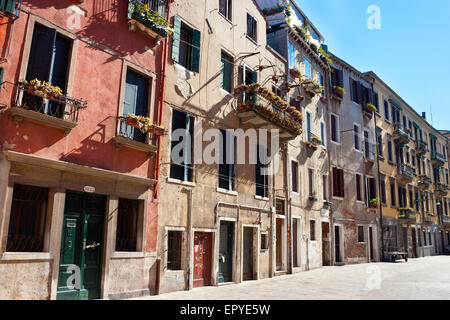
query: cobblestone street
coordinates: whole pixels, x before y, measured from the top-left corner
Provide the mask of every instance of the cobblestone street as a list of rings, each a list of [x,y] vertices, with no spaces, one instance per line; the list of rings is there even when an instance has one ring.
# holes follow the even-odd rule
[[[417,259],[409,259],[408,263],[401,261],[394,263],[379,263],[352,265],[337,267],[325,267],[307,272],[232,285],[199,288],[189,291],[175,292],[158,296],[142,297],[137,299],[188,300],[205,300],[209,299],[226,300],[285,300],[324,299],[328,300],[343,299],[368,300],[372,299],[391,300],[405,300],[426,299],[450,300],[450,256],[437,256]]]

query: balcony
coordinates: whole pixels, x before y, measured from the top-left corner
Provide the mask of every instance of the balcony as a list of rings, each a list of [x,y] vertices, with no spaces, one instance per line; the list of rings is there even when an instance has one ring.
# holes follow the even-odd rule
[[[322,139],[316,135],[311,132],[308,133],[307,145],[313,149],[315,150],[319,147],[318,146],[323,144]]]
[[[370,119],[371,119],[375,111],[376,113],[376,109],[375,105],[371,104],[372,103],[367,103],[362,105],[362,108],[364,112],[364,115]]]
[[[438,196],[442,196],[440,197],[446,196],[449,189],[448,185],[441,183],[436,183],[435,186],[435,194]]]
[[[322,92],[323,88],[318,83],[313,80],[307,79],[308,80],[304,80],[301,84],[304,90],[308,93],[313,96],[318,95]]]
[[[431,186],[432,182],[432,179],[429,177],[425,175],[422,175],[418,177],[418,185],[419,189],[423,190],[427,189]]]
[[[25,119],[63,130],[67,135],[77,124],[80,110],[87,108],[87,101],[80,99],[75,99],[60,93],[60,89],[38,81],[34,80],[29,82],[23,81],[15,85],[17,89],[17,98],[14,106],[10,108],[10,112],[16,122],[21,122]]]
[[[247,125],[251,125],[259,129],[268,129],[266,130],[276,129],[280,130],[279,135],[282,140],[291,140],[302,133],[302,117],[301,112],[294,107],[289,107],[283,99],[276,95],[269,89],[261,86],[257,83],[248,85],[241,85],[235,88],[235,93],[238,103],[237,110],[238,116],[241,120],[242,124]]]
[[[420,156],[423,156],[427,151],[428,153],[427,143],[421,140],[416,140],[416,154]]]
[[[365,160],[370,161],[368,162],[374,163],[376,159],[376,145],[373,143],[368,142],[364,142],[364,154]]]
[[[394,141],[396,141],[402,144],[408,144],[410,140],[408,129],[398,123],[397,122],[394,126],[394,136],[393,134]]]
[[[442,216],[442,222],[443,224],[450,225],[450,216],[444,216],[446,215]]]
[[[439,153],[435,151],[432,151],[431,154],[431,158],[432,164],[441,167],[445,165],[446,160],[443,154]]]
[[[433,221],[433,216],[429,214],[425,213],[423,217],[423,223],[427,224],[431,224]]]
[[[116,147],[122,150],[123,146],[150,153],[149,156],[156,154],[158,148],[157,143],[157,136],[166,134],[165,130],[155,125],[144,124],[134,118],[128,117],[118,117],[116,138],[114,137]]]
[[[408,183],[412,182],[416,175],[415,170],[414,168],[407,164],[401,164],[398,168],[398,179],[403,182]]]
[[[401,221],[403,221],[410,224],[415,224],[416,222],[416,214],[413,209],[409,208],[401,208],[399,209],[398,210],[398,219]]]
[[[161,40],[165,38],[172,29],[170,28],[168,23],[165,19],[167,4],[167,0],[129,0],[128,3],[128,16],[127,14],[129,30],[134,32],[134,31],[138,30],[155,40],[156,45],[160,44]]]
[[[14,20],[18,18],[20,13],[21,8],[22,0],[0,0],[0,16],[5,16],[14,19]]]

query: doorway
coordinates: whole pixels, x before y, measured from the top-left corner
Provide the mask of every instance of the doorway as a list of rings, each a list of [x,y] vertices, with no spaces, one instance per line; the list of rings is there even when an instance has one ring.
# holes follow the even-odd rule
[[[413,257],[416,258],[418,257],[417,248],[417,242],[416,229],[414,228],[411,229],[412,240],[412,244],[413,248],[412,249]]]
[[[375,260],[374,253],[374,246],[373,227],[369,227],[369,257],[371,262]]]
[[[246,281],[251,280],[255,280],[254,271],[254,229],[256,228],[250,227],[244,227],[243,230],[243,280]]]
[[[212,238],[212,233],[208,232],[194,232],[194,253],[193,286],[195,289],[196,287],[209,286],[211,283],[211,276]]]
[[[335,263],[342,263],[341,248],[341,239],[340,226],[335,226],[335,239],[334,240],[335,244]]]
[[[408,253],[408,242],[407,233],[407,229],[406,227],[402,227],[402,234],[403,244],[403,248],[404,252]]]
[[[98,299],[101,295],[101,284],[102,264],[103,232],[105,209],[105,197],[98,195],[67,191],[66,197],[62,233],[57,293],[57,300],[75,300]]]
[[[298,227],[299,229],[299,219],[293,218],[292,221],[292,231],[293,253],[293,267],[300,267],[299,250],[299,237],[298,239],[299,232]]]
[[[322,261],[323,261],[322,265],[325,266],[330,266],[331,264],[331,256],[330,258],[331,250],[331,245],[330,230],[330,226],[328,222],[322,222]]]
[[[284,219],[281,219],[277,218],[276,221],[276,271],[280,271],[284,269],[283,262],[283,235]]]
[[[219,283],[228,282],[232,281],[233,252],[234,238],[234,222],[225,221],[221,221],[220,225],[219,246],[219,266],[218,281]]]

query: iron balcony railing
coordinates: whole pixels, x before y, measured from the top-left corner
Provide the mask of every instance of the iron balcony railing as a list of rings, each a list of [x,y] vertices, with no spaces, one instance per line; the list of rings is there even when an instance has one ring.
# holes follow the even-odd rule
[[[406,180],[411,180],[415,178],[416,174],[415,169],[409,165],[407,164],[401,164],[398,168],[399,177],[402,178],[404,178]]]
[[[416,143],[416,153],[417,155],[421,155],[425,154],[428,150],[427,145],[427,143],[421,140],[417,140]]]
[[[118,117],[118,135],[125,138],[129,139],[146,144],[150,144],[156,146],[157,144],[157,137],[154,133],[148,132],[142,132],[137,128],[127,123],[127,117]]]
[[[398,210],[398,217],[399,219],[408,221],[412,223],[415,223],[416,221],[416,213],[411,209],[406,208],[402,208]]]
[[[423,222],[428,223],[432,223],[432,216],[429,214],[424,214],[423,218]]]
[[[410,136],[407,128],[402,125],[398,123],[397,122],[394,126],[394,140],[396,140],[400,142],[401,143],[406,144],[409,142],[410,138]]]
[[[443,154],[440,153],[436,151],[432,151],[431,154],[431,160],[438,164],[442,165],[444,164],[446,160]]]
[[[16,84],[17,90],[17,96],[15,106],[29,110],[39,112],[43,114],[71,122],[77,123],[80,110],[87,108],[87,101],[80,99],[75,99],[65,95],[60,95],[53,97],[50,99],[40,97],[32,94],[29,85],[25,82],[20,82]]]
[[[432,179],[429,177],[425,175],[421,175],[420,177],[419,175],[418,183],[420,187],[428,188],[432,183]]]
[[[133,19],[154,31],[163,37],[166,37],[168,34],[168,25],[166,19],[166,12],[168,4],[168,0],[129,0],[128,13],[128,18],[129,20]],[[141,8],[146,8],[142,11]]]
[[[436,183],[435,188],[435,192],[439,195],[446,195],[449,189],[448,185],[441,183]]]
[[[446,215],[442,216],[442,222],[445,224],[449,224],[450,226],[450,216],[444,216]]]

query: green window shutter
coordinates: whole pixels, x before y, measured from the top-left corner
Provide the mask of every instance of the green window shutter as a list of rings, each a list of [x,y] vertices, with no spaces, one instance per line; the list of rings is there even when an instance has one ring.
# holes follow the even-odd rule
[[[16,0],[6,0],[5,9],[5,11],[10,12],[8,13],[14,14],[15,12],[15,8]]]
[[[4,74],[4,68],[2,67],[0,67],[0,90],[1,92],[3,80]]]
[[[200,54],[200,48],[201,32],[197,30],[193,29],[192,38],[192,52],[191,61],[192,71],[197,72],[199,72]]]
[[[174,29],[173,33],[172,52],[172,59],[173,61],[178,63],[179,61],[179,50],[180,46],[181,30],[181,19],[175,16],[174,17],[174,25],[173,29]]]

